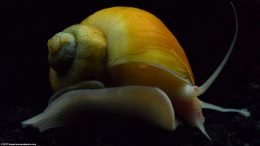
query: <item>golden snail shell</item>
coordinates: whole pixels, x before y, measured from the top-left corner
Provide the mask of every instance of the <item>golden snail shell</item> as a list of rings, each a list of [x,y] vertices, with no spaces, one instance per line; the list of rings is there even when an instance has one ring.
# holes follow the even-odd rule
[[[112,71],[115,66],[120,65],[130,62],[141,62],[143,63],[159,65],[176,73],[183,78],[192,83],[194,83],[193,77],[188,60],[182,48],[174,36],[160,20],[153,15],[145,11],[136,8],[126,7],[115,7],[106,9],[97,12],[83,20],[81,24],[70,27],[60,33],[75,36],[69,39],[66,35],[63,39],[59,33],[49,40],[48,44],[49,48],[50,56],[55,56],[54,52],[60,51],[61,54],[74,51],[75,52],[69,54],[69,59],[81,60],[81,62],[72,61],[73,64],[67,65],[71,67],[68,73],[63,71],[54,66],[61,66],[67,63],[60,61],[57,64],[53,63],[52,59],[49,59],[52,66],[50,76],[52,85],[55,91],[65,86],[63,82],[68,77],[75,77],[75,80],[81,81],[87,78],[94,78],[91,76],[102,76],[105,69]],[[81,66],[81,75],[77,75],[78,71],[73,69],[74,66]],[[61,79],[62,80],[56,79],[64,75],[66,76]],[[72,72],[76,75],[65,75]],[[67,50],[67,46],[71,46],[71,50]],[[96,55],[96,58],[88,58],[88,57]],[[69,85],[75,83],[75,81],[70,81]],[[80,54],[83,58],[77,58]],[[56,44],[60,44],[58,49]],[[66,43],[65,47],[61,46]],[[93,41],[96,43],[92,45]],[[66,62],[68,60],[62,60]],[[80,45],[80,47],[75,45]]]

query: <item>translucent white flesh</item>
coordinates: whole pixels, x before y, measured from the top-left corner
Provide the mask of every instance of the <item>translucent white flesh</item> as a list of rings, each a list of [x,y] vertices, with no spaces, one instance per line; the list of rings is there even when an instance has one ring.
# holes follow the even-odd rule
[[[65,93],[73,90],[88,89],[98,89],[105,88],[104,84],[98,81],[85,81],[81,82],[75,85],[66,87],[59,90],[53,94],[49,100],[49,104],[50,103],[56,99],[60,96]]]
[[[78,90],[70,91],[62,95],[58,98],[51,102],[46,109],[42,113],[22,122],[22,125],[25,126],[31,125],[38,128],[41,132],[51,128],[63,126],[67,125],[69,121],[73,120],[74,116],[81,112],[85,110],[98,110],[114,112],[115,113],[136,115],[137,116],[143,118],[148,121],[165,129],[172,130],[176,129],[176,124],[175,117],[173,109],[171,102],[166,94],[161,90],[157,88],[141,86],[126,86],[122,87],[113,88],[97,89],[90,89]],[[86,114],[81,116],[87,116]]]
[[[202,107],[202,108],[207,109],[213,110],[221,112],[234,112],[239,114],[245,117],[249,117],[250,116],[250,112],[246,109],[237,109],[229,108],[225,108],[215,105],[201,101],[200,100]]]

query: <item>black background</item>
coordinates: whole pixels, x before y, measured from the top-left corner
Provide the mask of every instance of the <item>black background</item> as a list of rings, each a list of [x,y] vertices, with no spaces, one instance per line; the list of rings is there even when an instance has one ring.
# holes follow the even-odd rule
[[[1,32],[0,61],[1,69],[0,73],[1,89],[1,100],[0,105],[2,110],[1,115],[2,122],[0,127],[8,127],[5,122],[10,121],[17,129],[20,121],[30,117],[44,109],[52,92],[50,88],[48,77],[49,65],[47,59],[47,47],[46,42],[52,35],[73,24],[78,23],[86,17],[94,12],[103,8],[119,5],[124,6],[132,6],[144,9],[154,14],[162,20],[175,35],[184,49],[192,67],[197,85],[201,85],[210,75],[219,64],[223,58],[228,48],[233,36],[235,27],[235,22],[233,12],[230,4],[228,0],[176,0],[170,1],[162,0],[158,1],[144,0],[95,0],[73,1],[51,0],[38,1],[34,0],[11,0],[1,4]],[[252,95],[252,92],[256,92],[253,99],[254,107],[259,107],[259,99],[260,71],[260,55],[259,51],[260,33],[260,0],[235,0],[233,1],[238,13],[239,25],[239,36],[233,52],[226,66],[212,87],[201,98],[212,103],[234,107],[250,107],[246,94]],[[259,122],[259,117],[255,116],[254,121]],[[256,113],[259,113],[259,109],[255,109]],[[9,133],[9,137],[12,137],[12,133]],[[2,133],[1,137],[7,137]]]

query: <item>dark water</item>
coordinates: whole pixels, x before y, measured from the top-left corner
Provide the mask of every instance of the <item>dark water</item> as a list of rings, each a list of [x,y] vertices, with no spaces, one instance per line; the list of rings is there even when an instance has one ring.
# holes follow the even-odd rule
[[[259,46],[260,38],[260,1],[256,0],[247,1],[243,0],[235,0],[234,4],[237,10],[239,19],[239,37],[234,50],[228,63],[214,85],[201,98],[206,101],[227,107],[248,108],[252,114],[251,118],[245,119],[235,114],[229,114],[205,111],[206,123],[206,128],[213,141],[209,142],[199,131],[188,126],[183,126],[172,132],[162,130],[142,123],[114,118],[108,119],[103,117],[102,121],[96,120],[93,126],[82,128],[59,128],[40,133],[32,128],[22,129],[20,122],[42,111],[47,105],[48,99],[52,93],[49,83],[48,77],[49,65],[47,61],[47,40],[54,34],[70,25],[78,23],[92,13],[100,9],[116,5],[140,7],[154,14],[161,19],[174,34],[182,45],[190,61],[197,84],[202,84],[216,68],[224,56],[234,33],[234,22],[233,13],[228,0],[215,0],[211,1],[201,0],[194,1],[182,0],[167,1],[129,0],[122,1],[116,0],[92,0],[64,2],[60,0],[56,1],[48,0],[44,1],[18,0],[5,2],[1,7],[2,42],[0,57],[1,64],[0,79],[1,83],[0,122],[0,143],[27,143],[35,143],[39,145],[107,145],[111,146],[118,145],[178,145],[182,146],[199,145],[228,145],[255,146],[260,145],[260,113],[260,60]]]

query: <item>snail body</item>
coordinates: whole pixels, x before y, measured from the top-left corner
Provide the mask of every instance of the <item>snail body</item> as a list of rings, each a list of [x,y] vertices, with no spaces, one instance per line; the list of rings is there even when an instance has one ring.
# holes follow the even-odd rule
[[[82,61],[74,61],[68,73],[72,72],[75,75],[69,75],[69,78],[64,78],[64,75],[62,71],[51,69],[50,76],[51,83],[54,90],[60,89],[67,85],[63,82],[68,80],[67,84],[70,85],[87,79],[89,73],[92,75],[103,76],[106,69],[110,77],[119,85],[144,85],[158,87],[165,91],[169,96],[174,98],[183,97],[184,92],[183,88],[188,84],[192,86],[194,82],[193,75],[187,58],[182,48],[175,37],[159,19],[153,15],[143,10],[130,7],[113,7],[101,10],[88,17],[81,22],[81,24],[75,25],[65,29],[62,33],[68,33],[76,35],[75,41],[80,36],[87,36],[85,37],[80,37],[80,45],[81,40],[85,39],[81,45],[86,47],[91,43],[87,43],[91,35],[91,39],[95,38],[102,40],[106,39],[106,43],[103,41],[96,41],[91,40],[91,42],[99,42],[100,44],[93,47],[72,49],[79,55],[85,55]],[[57,45],[57,35],[55,35],[49,42],[50,55],[52,55],[51,50]],[[85,59],[89,56],[95,56],[94,53],[98,53],[96,59]],[[188,100],[186,104],[194,103],[194,101]],[[72,68],[75,66],[81,71],[77,74],[78,70]],[[92,71],[95,67],[102,68],[98,70]],[[195,98],[191,99],[195,99],[195,104],[199,103]],[[85,68],[86,67],[91,67],[91,69]],[[74,34],[78,32],[82,34]],[[89,62],[91,64],[84,65]],[[61,51],[62,53],[66,51]],[[107,56],[101,54],[106,54]]]
[[[51,104],[55,103],[60,104],[63,102],[56,102],[59,98],[63,99],[68,96],[74,96],[84,98],[88,98],[86,93],[93,94],[93,92],[87,89],[76,94],[70,94],[72,89],[77,90],[77,86],[72,86],[86,80],[101,80],[108,77],[117,87],[104,89],[90,89],[92,90],[99,91],[103,93],[100,97],[102,101],[103,94],[117,91],[125,91],[129,98],[135,96],[127,90],[136,91],[136,96],[149,96],[148,92],[155,93],[155,90],[160,89],[160,93],[165,92],[160,96],[156,96],[150,100],[139,100],[134,98],[136,102],[146,104],[155,101],[161,101],[161,99],[170,98],[165,106],[175,111],[168,112],[169,117],[175,116],[174,112],[192,126],[198,128],[209,138],[204,128],[203,124],[205,119],[202,113],[202,108],[205,108],[228,112],[237,112],[245,116],[249,116],[249,112],[244,110],[226,109],[201,101],[197,97],[206,91],[216,78],[224,66],[234,46],[237,36],[237,29],[230,47],[224,59],[218,68],[202,86],[196,86],[190,65],[183,49],[174,36],[163,23],[163,22],[149,12],[137,8],[127,7],[111,7],[96,12],[85,19],[79,24],[74,25],[53,36],[48,42],[50,68],[50,80],[53,90],[58,92],[53,98]],[[171,122],[173,126],[165,126],[164,122],[156,122],[162,127],[173,130],[177,127],[176,122]],[[24,125],[36,122],[35,120],[27,120]],[[123,105],[128,102],[127,98],[120,101]],[[119,94],[111,94],[111,105],[113,100],[112,96],[119,96]],[[154,106],[154,108],[162,109],[163,105]],[[135,108],[132,101],[128,108]],[[137,88],[147,89],[147,91],[141,91]],[[94,102],[96,106],[100,105],[98,101]],[[237,25],[237,16],[234,8],[235,15]],[[86,102],[86,104],[93,104],[93,102]],[[148,110],[144,107],[139,110]],[[111,106],[107,106],[109,109],[114,108]],[[97,88],[104,86],[99,84]],[[80,95],[84,91],[84,97]],[[125,95],[121,92],[121,96]]]

